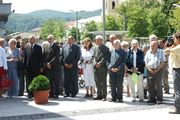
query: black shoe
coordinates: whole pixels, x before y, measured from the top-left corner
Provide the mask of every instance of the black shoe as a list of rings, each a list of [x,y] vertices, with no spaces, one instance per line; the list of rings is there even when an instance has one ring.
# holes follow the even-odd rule
[[[87,94],[83,97],[86,98],[91,97]]]
[[[93,98],[93,94],[91,94],[90,93],[89,98]]]
[[[174,110],[169,111],[169,114],[180,114],[180,110],[178,110],[174,109]]]
[[[49,95],[49,98],[53,98],[54,96],[53,95]]]
[[[123,100],[122,99],[118,99],[119,104],[120,103],[123,103]]]
[[[116,98],[112,98],[109,102],[116,102]]]
[[[92,100],[102,100],[102,97],[98,96],[97,97]]]
[[[156,101],[154,100],[148,100],[147,103],[151,103],[156,104]]]
[[[165,91],[165,94],[170,94],[170,92],[169,91]]]
[[[32,98],[34,96],[32,95],[28,95],[28,98]]]
[[[161,102],[163,101],[156,101],[156,105],[157,103],[158,105],[163,103]]]
[[[59,98],[59,95],[56,95],[52,98],[57,99]]]
[[[24,96],[23,92],[22,94],[17,95],[19,96]]]
[[[72,94],[71,97],[74,97],[72,98],[76,97],[76,94]]]
[[[71,96],[68,94],[67,93],[64,97],[64,98],[69,97]]]

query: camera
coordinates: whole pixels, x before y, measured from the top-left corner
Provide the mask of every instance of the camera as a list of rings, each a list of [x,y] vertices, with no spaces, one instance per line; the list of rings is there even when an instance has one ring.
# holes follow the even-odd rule
[[[171,36],[167,36],[165,37],[166,43],[166,47],[169,47],[173,45],[174,43],[173,37]]]

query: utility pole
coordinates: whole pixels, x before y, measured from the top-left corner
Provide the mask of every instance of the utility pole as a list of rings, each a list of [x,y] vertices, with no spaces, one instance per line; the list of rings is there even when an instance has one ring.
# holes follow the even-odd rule
[[[103,14],[103,20],[102,18],[103,22],[102,20],[103,26],[103,30],[102,28],[103,35],[103,39],[105,42],[105,0],[102,0],[102,14],[103,12],[102,16]]]

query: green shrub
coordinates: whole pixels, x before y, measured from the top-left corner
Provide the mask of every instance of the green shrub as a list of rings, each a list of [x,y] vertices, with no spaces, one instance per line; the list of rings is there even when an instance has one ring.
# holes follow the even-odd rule
[[[50,88],[50,83],[48,78],[42,75],[38,75],[40,76],[35,77],[30,84],[28,88],[30,91],[36,91],[49,90]]]

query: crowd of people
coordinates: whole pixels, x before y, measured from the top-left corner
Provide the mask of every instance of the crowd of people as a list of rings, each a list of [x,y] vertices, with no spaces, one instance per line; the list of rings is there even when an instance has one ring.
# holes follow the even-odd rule
[[[33,98],[33,93],[28,90],[28,86],[32,82],[33,78],[41,74],[45,75],[50,81],[50,87],[49,98],[57,99],[61,94],[65,97],[76,97],[79,91],[78,82],[79,67],[83,68],[83,77],[85,81],[86,93],[84,96],[85,99],[90,98],[94,100],[99,100],[106,101],[107,95],[107,75],[109,75],[109,81],[111,93],[111,98],[110,102],[116,102],[123,103],[123,95],[124,87],[126,87],[127,96],[131,97],[132,102],[136,102],[137,98],[139,102],[144,102],[144,99],[148,98],[148,103],[159,104],[163,103],[163,86],[164,88],[165,94],[169,94],[168,71],[168,63],[170,58],[172,62],[175,96],[175,109],[169,113],[180,113],[180,39],[180,33],[173,34],[174,44],[168,48],[166,40],[158,40],[157,35],[149,35],[149,44],[141,46],[138,40],[134,39],[129,42],[127,41],[120,41],[116,35],[110,35],[108,42],[104,43],[103,37],[100,35],[95,36],[95,44],[90,38],[86,38],[83,40],[81,45],[77,45],[73,36],[69,36],[66,43],[61,44],[56,41],[53,35],[48,35],[47,40],[40,44],[38,42],[35,36],[30,36],[27,43],[22,40],[18,40],[13,38],[9,40],[7,46],[4,45],[5,39],[0,37],[0,75],[7,73],[8,78],[12,81],[12,85],[6,91],[8,97],[23,96],[25,92],[25,87],[29,98]],[[94,91],[97,91],[97,96],[94,96]],[[4,88],[0,88],[1,92]]]

